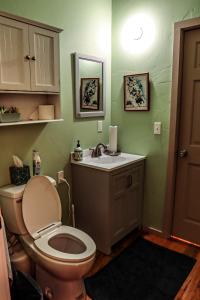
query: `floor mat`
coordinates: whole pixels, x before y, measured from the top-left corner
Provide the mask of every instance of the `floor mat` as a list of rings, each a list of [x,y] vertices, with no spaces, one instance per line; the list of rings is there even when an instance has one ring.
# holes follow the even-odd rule
[[[141,238],[140,238],[122,253],[96,274],[90,277],[85,279],[85,283],[87,294],[94,300],[173,300],[175,296],[193,267],[196,261],[195,259],[159,246]]]

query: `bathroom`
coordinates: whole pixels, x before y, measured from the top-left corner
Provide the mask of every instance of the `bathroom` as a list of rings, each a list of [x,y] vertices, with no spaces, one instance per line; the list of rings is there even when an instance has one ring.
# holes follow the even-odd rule
[[[165,201],[170,123],[172,74],[174,23],[179,21],[200,17],[200,5],[199,0],[183,1],[178,0],[162,1],[153,0],[147,1],[129,0],[85,0],[63,1],[37,0],[33,1],[27,0],[0,0],[0,10],[63,29],[59,36],[60,42],[60,63],[61,109],[63,121],[52,123],[1,127],[0,132],[1,141],[0,156],[0,186],[7,185],[10,181],[9,168],[12,164],[12,155],[16,154],[28,165],[32,166],[32,149],[38,149],[42,160],[41,173],[56,178],[58,171],[64,170],[66,178],[71,182],[70,154],[79,138],[83,149],[89,148],[101,142],[108,144],[109,138],[109,128],[110,124],[118,126],[118,147],[123,152],[146,156],[143,209],[143,227],[150,228],[158,234],[162,235],[165,211]],[[74,117],[74,75],[72,58],[71,54],[75,52],[105,58],[105,100],[105,117],[84,118],[78,119]],[[150,110],[145,112],[134,112],[124,111],[124,102],[123,77],[128,74],[149,73],[150,89]],[[132,52],[121,38],[121,31],[128,18],[141,13],[151,18],[154,24],[154,28],[149,34],[149,40],[138,53]],[[161,122],[161,135],[154,135],[153,129],[154,122]],[[63,223],[69,225],[67,209],[63,209]],[[97,120],[102,120],[102,132],[97,131]],[[66,205],[63,200],[62,206]]]

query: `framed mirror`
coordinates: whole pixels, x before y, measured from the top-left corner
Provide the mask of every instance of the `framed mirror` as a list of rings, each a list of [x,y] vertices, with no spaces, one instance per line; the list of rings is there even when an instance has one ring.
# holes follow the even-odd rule
[[[105,115],[105,69],[104,60],[96,57],[75,53],[75,110],[75,114],[77,118],[94,117],[101,117]]]

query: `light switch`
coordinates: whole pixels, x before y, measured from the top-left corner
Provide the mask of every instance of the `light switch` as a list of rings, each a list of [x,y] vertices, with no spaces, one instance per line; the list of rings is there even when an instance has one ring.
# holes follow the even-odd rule
[[[102,120],[98,120],[97,123],[97,130],[98,132],[102,132],[103,130],[102,125],[103,127],[102,122]]]
[[[161,122],[154,122],[154,129],[153,127],[154,131],[155,136],[156,135],[160,135],[161,133]]]

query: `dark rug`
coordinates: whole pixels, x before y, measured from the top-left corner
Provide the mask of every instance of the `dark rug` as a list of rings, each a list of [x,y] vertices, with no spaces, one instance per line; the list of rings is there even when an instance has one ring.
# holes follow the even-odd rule
[[[196,261],[195,259],[187,256],[164,248],[140,238],[136,241],[127,249],[96,274],[90,277],[85,279],[85,283],[87,294],[94,300],[172,300],[175,296],[193,267]]]

